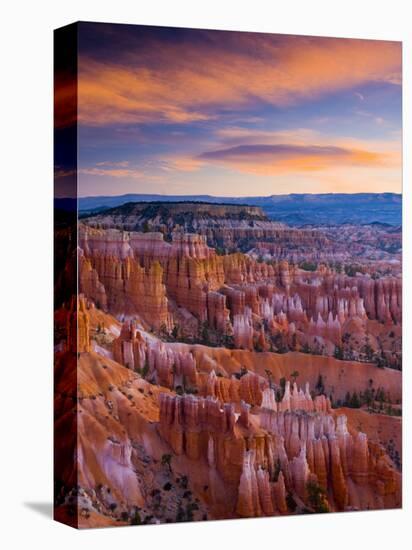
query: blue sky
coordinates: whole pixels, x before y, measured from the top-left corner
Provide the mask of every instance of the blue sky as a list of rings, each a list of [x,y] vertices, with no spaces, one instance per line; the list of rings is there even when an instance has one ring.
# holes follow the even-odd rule
[[[401,192],[401,44],[394,42],[324,38],[103,24],[81,23],[79,29],[78,121],[79,125],[79,192],[81,196],[131,193],[206,194],[237,196],[311,192]]]

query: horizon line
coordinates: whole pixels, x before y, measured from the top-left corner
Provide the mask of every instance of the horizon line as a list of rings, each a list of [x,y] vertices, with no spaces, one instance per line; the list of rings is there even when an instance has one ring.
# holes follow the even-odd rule
[[[106,197],[111,198],[129,196],[131,195],[169,197],[171,196],[176,197],[200,197],[200,196],[217,198],[221,199],[242,198],[261,198],[280,197],[313,195],[314,196],[339,195],[397,195],[401,196],[402,192],[385,191],[379,192],[370,192],[366,191],[364,192],[355,192],[357,193],[345,192],[308,193],[283,193],[279,194],[273,193],[269,195],[216,195],[204,193],[195,194],[163,193],[145,193],[133,192],[109,195],[105,194],[93,195],[85,195],[74,197],[64,196],[66,197],[55,197],[61,199],[72,199],[99,198]]]

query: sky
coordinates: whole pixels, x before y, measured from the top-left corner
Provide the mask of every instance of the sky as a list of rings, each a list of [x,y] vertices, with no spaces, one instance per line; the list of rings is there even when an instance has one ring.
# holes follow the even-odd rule
[[[401,44],[397,42],[168,28],[125,25],[80,23],[79,27],[78,90],[78,183],[80,196],[117,195],[128,193],[207,194],[222,196],[250,196],[295,193],[364,192],[401,192]],[[71,123],[63,116],[56,121],[62,130]],[[62,179],[68,175],[63,165],[59,167]]]

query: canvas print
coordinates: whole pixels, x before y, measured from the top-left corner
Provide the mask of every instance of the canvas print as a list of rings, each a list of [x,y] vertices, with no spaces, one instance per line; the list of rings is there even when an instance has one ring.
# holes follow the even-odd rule
[[[402,275],[401,42],[95,23],[75,23],[55,31],[55,519],[76,527],[98,527],[389,509],[402,506]]]

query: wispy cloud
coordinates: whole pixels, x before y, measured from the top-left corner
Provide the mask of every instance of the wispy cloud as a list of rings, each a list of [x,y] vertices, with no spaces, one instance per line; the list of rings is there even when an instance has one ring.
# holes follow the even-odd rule
[[[101,161],[96,163],[96,166],[101,167],[99,166],[114,168],[125,168],[129,166],[130,162],[126,160],[122,161],[115,161],[117,162],[109,161]]]
[[[204,163],[201,157],[197,158],[187,157],[171,157],[164,162],[163,169],[167,171],[193,172],[201,168]]]
[[[127,55],[118,61],[104,62],[83,56],[80,60],[79,97],[79,121],[87,126],[157,121],[171,123],[189,123],[210,121],[220,116],[217,108],[249,110],[252,105],[262,102],[279,106],[289,105],[370,82],[401,83],[401,52],[399,43],[361,40],[328,39],[301,37],[280,41],[263,35],[252,42],[248,51],[241,42],[249,39],[238,35],[238,48],[224,48],[217,38],[197,46],[193,44],[190,48],[183,42],[160,48],[151,43],[144,51]]]
[[[54,177],[55,179],[62,178],[72,177],[76,175],[76,170],[74,169],[69,169],[62,167],[59,166],[55,166],[54,171]]]
[[[83,175],[92,176],[105,177],[118,178],[141,179],[146,175],[140,170],[133,168],[121,167],[117,167],[115,163],[106,165],[106,163],[102,163],[98,163],[94,166],[90,167],[84,167],[79,169],[78,173]]]
[[[375,123],[378,125],[382,125],[386,123],[384,118],[380,116],[376,116],[376,115],[367,111],[361,110],[355,110],[354,113],[355,115],[370,119]]]

